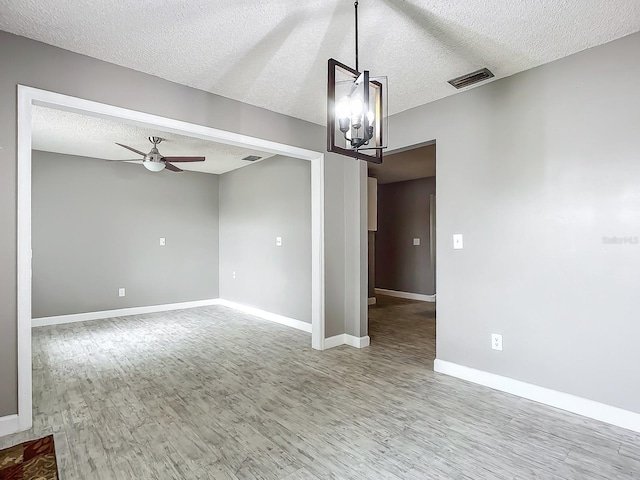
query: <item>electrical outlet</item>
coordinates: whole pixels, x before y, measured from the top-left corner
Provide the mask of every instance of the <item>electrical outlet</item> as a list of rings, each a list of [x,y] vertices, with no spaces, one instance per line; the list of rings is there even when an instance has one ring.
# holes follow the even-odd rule
[[[166,244],[166,239],[163,237],[161,237],[159,242],[160,246],[165,246]]]
[[[232,273],[232,278],[235,279],[236,277],[236,273],[234,270]]]
[[[126,294],[125,289],[126,288],[119,288],[118,293],[119,297],[125,297]]]
[[[502,343],[502,335],[500,334],[492,334],[492,349],[496,350],[501,351],[503,350]]]
[[[276,237],[276,246],[282,246],[282,237]]]

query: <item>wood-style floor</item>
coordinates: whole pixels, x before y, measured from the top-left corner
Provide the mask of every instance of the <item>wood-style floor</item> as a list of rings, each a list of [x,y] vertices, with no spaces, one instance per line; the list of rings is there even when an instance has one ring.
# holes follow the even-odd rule
[[[436,303],[408,300],[386,296],[378,295],[376,305],[369,306],[369,335],[378,355],[388,356],[389,360],[395,363],[406,361],[433,372],[433,362],[436,357]]]
[[[345,346],[318,353],[310,348],[310,335],[221,307],[204,308],[34,329],[34,428],[28,432],[0,439],[0,449],[27,439],[54,433],[62,480],[115,479],[367,479],[640,479],[640,435],[432,372],[435,321],[431,304],[380,297],[380,304],[370,308],[372,347],[360,350]]]

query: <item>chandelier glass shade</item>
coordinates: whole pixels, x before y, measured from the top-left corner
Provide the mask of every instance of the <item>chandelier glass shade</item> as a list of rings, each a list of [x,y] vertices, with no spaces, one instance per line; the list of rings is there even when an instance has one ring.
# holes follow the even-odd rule
[[[331,58],[328,63],[329,68],[328,81],[328,117],[327,121],[328,139],[328,151],[345,155],[377,163],[382,163],[382,149],[386,147],[383,132],[386,128],[386,118],[383,114],[386,110],[386,77],[370,77],[369,72],[365,70],[361,73]]]

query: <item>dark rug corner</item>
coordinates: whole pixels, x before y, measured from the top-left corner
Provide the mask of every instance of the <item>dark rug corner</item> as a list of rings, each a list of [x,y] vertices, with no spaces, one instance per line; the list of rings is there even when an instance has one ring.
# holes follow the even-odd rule
[[[58,473],[53,435],[42,438],[25,442],[0,451],[0,480],[58,480]]]

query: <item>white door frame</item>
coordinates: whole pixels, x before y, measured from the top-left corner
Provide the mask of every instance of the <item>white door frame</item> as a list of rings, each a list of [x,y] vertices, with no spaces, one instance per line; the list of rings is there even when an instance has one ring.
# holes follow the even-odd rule
[[[159,116],[30,87],[18,85],[18,93],[17,214],[17,311],[18,353],[18,422],[20,431],[29,429],[32,425],[32,363],[31,340],[32,318],[31,304],[32,300],[31,267],[31,198],[32,106],[36,105],[75,113],[124,122],[129,124],[163,130],[172,133],[278,154],[311,162],[312,260],[312,348],[323,351],[325,336],[324,280],[325,268],[324,245],[324,154],[284,144]]]

